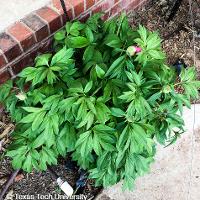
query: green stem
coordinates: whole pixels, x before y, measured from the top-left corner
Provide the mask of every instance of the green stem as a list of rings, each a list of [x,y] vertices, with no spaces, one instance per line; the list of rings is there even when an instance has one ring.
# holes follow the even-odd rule
[[[117,36],[118,36],[123,22],[125,16],[121,16],[123,17],[121,18],[119,26],[117,32]]]

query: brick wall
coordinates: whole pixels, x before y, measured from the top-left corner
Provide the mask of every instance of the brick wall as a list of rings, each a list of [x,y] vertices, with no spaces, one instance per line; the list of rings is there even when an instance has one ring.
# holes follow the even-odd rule
[[[0,33],[0,84],[11,78],[15,78],[18,73],[26,66],[32,63],[37,54],[43,53],[51,50],[52,38],[53,34],[63,26],[66,22],[66,18],[64,14],[59,0],[52,0],[51,4],[40,9],[28,15],[24,18],[7,28],[4,32]],[[70,20],[78,19],[83,21],[94,13],[102,11],[105,12],[104,19],[105,20],[120,13],[122,11],[128,12],[134,9],[136,9],[143,5],[146,0],[65,0],[68,14]]]

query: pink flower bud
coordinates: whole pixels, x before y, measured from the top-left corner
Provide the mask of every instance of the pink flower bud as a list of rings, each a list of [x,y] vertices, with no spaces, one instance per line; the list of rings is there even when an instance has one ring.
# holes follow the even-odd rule
[[[137,53],[141,52],[143,50],[139,47],[135,46],[130,46],[126,49],[128,50],[126,51],[129,56],[133,56]]]
[[[136,49],[136,53],[139,53],[143,50],[141,48],[136,46],[135,49]]]

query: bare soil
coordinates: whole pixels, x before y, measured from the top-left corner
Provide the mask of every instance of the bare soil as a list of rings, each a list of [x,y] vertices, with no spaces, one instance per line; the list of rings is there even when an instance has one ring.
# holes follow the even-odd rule
[[[140,24],[142,24],[152,31],[159,31],[160,35],[163,40],[162,45],[164,51],[166,52],[167,56],[168,63],[172,65],[177,61],[175,60],[182,58],[187,65],[191,66],[195,64],[198,72],[198,76],[200,79],[200,55],[199,51],[200,45],[200,35],[198,35],[200,31],[200,6],[198,2],[194,0],[191,5],[191,10],[188,0],[182,2],[180,8],[173,19],[169,23],[167,20],[173,4],[167,5],[167,2],[176,2],[171,0],[158,0],[160,1],[151,0],[142,10],[132,12],[129,17],[131,23],[133,27],[137,27]]]

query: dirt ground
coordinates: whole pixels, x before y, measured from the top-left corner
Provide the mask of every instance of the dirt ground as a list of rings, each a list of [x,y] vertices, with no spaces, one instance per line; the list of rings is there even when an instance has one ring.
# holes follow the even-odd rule
[[[200,7],[198,3],[194,0],[192,5],[192,9],[190,13],[190,8],[189,1],[185,1],[181,4],[180,8],[174,18],[169,22],[167,21],[169,13],[171,7],[165,4],[167,1],[163,0],[158,1],[152,0],[140,11],[132,12],[129,17],[131,23],[135,28],[140,24],[142,24],[152,31],[158,31],[160,35],[163,40],[162,46],[167,55],[169,65],[170,64],[174,64],[178,58],[182,58],[187,65],[190,66],[194,65],[194,45],[196,46],[196,60],[200,59],[199,49],[200,45],[200,39],[198,35],[200,28],[197,24],[198,21],[200,24],[200,17],[196,15],[199,13],[200,15]],[[195,44],[193,38],[193,31],[196,35],[195,40]],[[200,66],[198,62],[197,69],[200,70]]]
[[[190,66],[195,64],[198,72],[198,76],[200,77],[200,55],[199,51],[200,43],[200,38],[198,34],[199,29],[198,24],[198,10],[200,14],[200,8],[197,2],[193,1],[193,9],[194,17],[189,14],[190,6],[186,0],[181,6],[175,17],[169,22],[166,21],[170,7],[166,5],[161,0],[159,1],[150,1],[141,11],[132,12],[129,16],[129,20],[133,27],[138,26],[138,24],[143,24],[150,30],[159,32],[163,40],[163,48],[167,55],[169,64],[173,64],[179,58],[183,59],[186,64]],[[61,193],[56,183],[48,172],[44,173],[33,172],[30,174],[26,174],[22,172],[16,177],[15,182],[8,192],[7,197],[17,194],[50,194]],[[3,153],[9,142],[9,133],[4,139],[0,139],[0,190],[12,171],[10,160],[3,157]],[[73,187],[79,177],[78,169],[74,170],[69,170],[66,165],[65,161],[61,160],[59,165],[53,168],[63,179],[68,181]],[[93,199],[99,192],[102,188],[95,188],[92,181],[88,179],[85,189],[81,193],[87,195],[89,199]],[[0,115],[0,136],[9,127],[9,132],[11,132],[14,127],[5,113]],[[193,38],[193,33],[194,31],[197,37]],[[194,21],[191,21],[192,17]]]
[[[49,194],[53,196],[57,194],[63,195],[62,191],[59,188],[56,182],[55,178],[53,178],[49,171],[40,173],[35,171],[31,172],[33,173],[28,174],[23,172],[19,172],[19,173],[15,179],[14,183],[8,191],[7,195],[5,198],[5,200],[11,199],[12,200],[18,199],[16,195],[25,195],[29,194],[34,196],[34,199],[39,199],[37,195],[45,195]],[[0,115],[0,138],[4,135],[3,139],[0,139],[0,187],[0,191],[6,182],[13,171],[11,164],[10,159],[4,157],[4,153],[6,149],[10,142],[9,138],[15,126],[9,121],[11,121],[8,115],[3,111]],[[74,188],[76,188],[76,183],[80,176],[79,168],[73,163],[71,163],[70,158],[65,159],[60,159],[57,166],[53,166],[52,168],[56,174],[64,180],[68,181],[69,184]],[[85,186],[77,191],[75,195],[85,195],[89,199],[93,199],[101,190],[101,188],[95,188],[93,181],[88,179]]]

